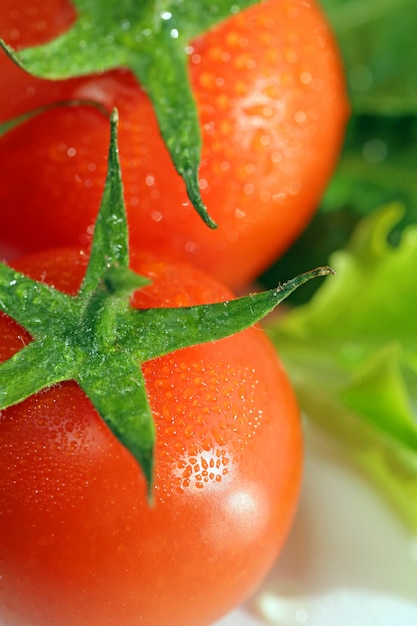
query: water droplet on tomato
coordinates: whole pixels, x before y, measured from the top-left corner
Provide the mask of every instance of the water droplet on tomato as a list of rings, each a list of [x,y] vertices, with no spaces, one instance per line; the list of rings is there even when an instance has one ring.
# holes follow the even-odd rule
[[[305,123],[307,119],[307,114],[303,111],[297,111],[294,116],[296,123],[301,124]]]
[[[302,188],[302,184],[301,181],[297,180],[295,180],[291,182],[288,188],[289,194],[295,196],[293,195],[297,195],[300,192]]]
[[[308,72],[303,72],[300,77],[301,84],[308,85],[312,83],[312,75]]]
[[[282,153],[277,151],[274,151],[271,155],[271,161],[276,164],[282,161]]]
[[[185,251],[188,253],[194,254],[198,254],[200,250],[200,247],[196,242],[192,241],[187,241],[184,246]]]
[[[153,221],[158,223],[159,222],[163,219],[163,214],[159,211],[152,211],[151,214],[151,218]]]

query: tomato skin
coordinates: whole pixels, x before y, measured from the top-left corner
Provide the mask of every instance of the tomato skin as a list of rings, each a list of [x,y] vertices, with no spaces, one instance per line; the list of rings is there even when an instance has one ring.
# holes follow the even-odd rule
[[[156,470],[153,507],[146,503],[144,478],[132,457],[112,435],[75,382],[67,382],[40,393],[2,412],[0,435],[0,552],[1,556],[0,617],[5,626],[121,626],[203,626],[212,623],[254,591],[277,556],[294,515],[299,490],[302,449],[298,409],[290,385],[270,343],[259,328],[253,328],[227,339],[191,348],[145,363],[143,370],[157,429]],[[138,307],[186,305],[227,299],[231,293],[195,268],[165,264],[144,255],[133,256],[132,268],[151,278],[153,283],[135,294],[133,304]],[[85,270],[87,255],[74,249],[38,253],[14,264],[18,269],[74,294]],[[0,360],[5,360],[29,341],[29,336],[7,317],[0,316]]]
[[[313,2],[306,3],[301,0],[265,0],[226,21],[193,42],[189,70],[201,123],[203,146],[200,178],[203,200],[219,228],[214,232],[205,226],[188,200],[182,181],[175,171],[159,133],[151,104],[131,74],[123,70],[67,81],[50,82],[26,76],[3,56],[0,60],[0,84],[8,95],[0,107],[0,120],[46,103],[73,98],[97,99],[110,109],[116,105],[120,113],[120,150],[132,244],[196,264],[236,290],[252,280],[288,247],[312,217],[337,160],[348,115],[348,106],[342,65],[335,41],[319,7]],[[0,233],[5,243],[25,252],[53,245],[83,245],[90,238],[105,177],[109,122],[97,112],[80,109],[50,111],[0,140],[0,157],[5,166],[0,173],[0,207]],[[0,18],[0,34],[17,47],[33,43],[34,32],[12,37],[6,10]],[[63,0],[48,0],[47,7],[56,4],[56,13],[65,12],[68,28],[74,18]],[[62,23],[51,28],[51,39]],[[10,87],[16,79],[19,91]],[[40,0],[29,0],[36,7]]]

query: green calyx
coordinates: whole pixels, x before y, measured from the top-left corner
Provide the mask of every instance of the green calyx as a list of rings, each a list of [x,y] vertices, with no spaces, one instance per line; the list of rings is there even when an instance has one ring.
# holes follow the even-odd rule
[[[300,285],[317,276],[323,276],[333,271],[325,266],[297,277],[273,290],[219,303],[180,308],[134,309],[129,304],[132,293],[150,282],[129,269],[128,232],[117,146],[117,114],[113,113],[111,120],[111,134],[107,179],[95,228],[89,263],[79,291],[75,296],[65,294],[43,283],[31,279],[4,264],[0,264],[0,310],[14,319],[32,335],[33,341],[0,366],[0,410],[19,402],[44,388],[66,380],[75,380],[90,399],[100,415],[114,434],[138,461],[145,475],[151,493],[155,436],[154,424],[146,393],[141,364],[156,357],[196,344],[218,340],[251,326],[272,310]]]
[[[65,79],[125,67],[132,71],[151,99],[158,120],[160,131],[168,149],[175,167],[184,180],[190,200],[204,221],[212,228],[216,227],[202,201],[198,181],[198,172],[201,150],[201,140],[198,116],[188,74],[188,44],[198,35],[237,12],[255,4],[258,0],[202,0],[198,2],[190,0],[153,0],[145,2],[134,2],[126,0],[73,0],[77,13],[76,22],[68,31],[49,43],[15,52],[0,39],[0,44],[9,56],[25,70],[34,75],[48,79]]]

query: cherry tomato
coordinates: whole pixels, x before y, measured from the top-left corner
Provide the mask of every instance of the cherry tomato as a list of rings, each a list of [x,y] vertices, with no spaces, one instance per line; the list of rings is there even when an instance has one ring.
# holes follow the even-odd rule
[[[312,217],[337,161],[348,113],[344,75],[338,47],[321,9],[314,0],[265,0],[228,19],[190,43],[189,71],[200,119],[203,145],[200,173],[201,196],[219,229],[212,231],[203,223],[188,200],[183,182],[175,171],[161,138],[150,101],[131,73],[122,69],[84,78],[53,82],[34,78],[23,73],[3,54],[0,59],[1,120],[48,103],[72,99],[94,99],[110,109],[117,106],[120,113],[120,150],[132,244],[194,263],[237,290],[255,277],[289,246]],[[0,140],[0,237],[12,250],[26,252],[54,245],[85,244],[90,239],[106,171],[108,121],[99,112],[80,108],[49,110]],[[16,48],[51,40],[73,23],[76,14],[67,0],[4,0],[0,17],[0,35]]]
[[[269,341],[260,328],[255,327],[223,340],[190,348],[144,363],[143,370],[157,431],[156,470],[153,507],[147,503],[145,480],[135,460],[112,434],[78,386],[72,382],[61,383],[2,411],[0,429],[0,621],[9,626],[202,626],[210,624],[254,592],[279,553],[293,517],[299,491],[302,449],[298,409],[286,376]],[[132,269],[152,279],[152,284],[134,293],[134,307],[185,306],[228,299],[231,292],[195,268],[167,263],[139,254],[132,256]],[[72,248],[36,253],[14,264],[17,269],[71,294],[77,291],[86,267],[88,254]],[[8,358],[31,340],[27,333],[3,314],[0,318],[0,362]]]

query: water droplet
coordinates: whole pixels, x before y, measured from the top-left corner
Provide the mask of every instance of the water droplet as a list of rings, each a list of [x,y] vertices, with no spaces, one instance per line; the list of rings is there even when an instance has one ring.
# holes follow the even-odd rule
[[[15,40],[19,39],[20,35],[20,31],[17,29],[12,29],[9,34],[9,38],[11,41],[15,41]]]
[[[279,203],[283,201],[285,198],[286,194],[282,192],[273,195],[272,198],[275,203]]]
[[[296,181],[292,181],[289,186],[289,191],[290,195],[296,195],[301,191],[302,185],[301,181],[295,180]]]
[[[187,241],[184,246],[184,248],[187,253],[196,254],[200,251],[200,246],[194,241]]]
[[[249,174],[253,174],[256,170],[256,166],[252,163],[247,163],[244,167],[246,173]]]
[[[270,135],[264,134],[262,136],[261,134],[260,141],[259,139],[261,145],[265,147],[271,144],[271,139]]]
[[[308,72],[303,72],[300,77],[300,80],[302,84],[306,85],[311,84],[312,80],[312,77],[310,73]]]
[[[294,118],[296,122],[300,124],[304,123],[307,119],[307,116],[305,112],[303,111],[299,111],[295,114]]]
[[[291,63],[296,63],[298,60],[298,56],[296,52],[292,50],[288,50],[285,55],[285,58],[288,63],[293,64]]]

